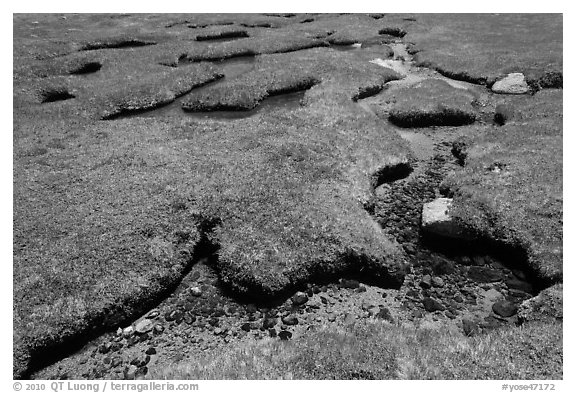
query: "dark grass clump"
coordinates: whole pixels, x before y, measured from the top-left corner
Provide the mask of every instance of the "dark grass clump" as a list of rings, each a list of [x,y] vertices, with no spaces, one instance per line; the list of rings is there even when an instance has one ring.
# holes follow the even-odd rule
[[[41,93],[42,98],[41,103],[50,103],[58,101],[62,101],[72,99],[76,97],[65,89],[55,89],[53,90],[48,90]]]
[[[404,37],[407,33],[405,30],[399,27],[387,27],[380,29],[377,33],[381,35],[386,35],[394,37],[400,38]]]
[[[373,187],[375,188],[385,183],[393,182],[407,177],[414,170],[409,162],[400,162],[395,164],[385,166],[381,168],[373,174]]]
[[[413,86],[400,90],[396,95],[396,101],[389,114],[389,120],[397,126],[412,128],[438,126],[459,126],[473,123],[476,119],[476,112],[472,105],[475,96],[465,90],[456,88],[443,81],[435,79],[428,79]]]
[[[87,43],[82,46],[81,50],[86,51],[96,50],[101,49],[113,49],[132,48],[150,45],[154,45],[158,44],[154,41],[144,40],[136,38],[118,37],[113,37],[90,42]]]
[[[102,64],[98,62],[88,62],[83,64],[76,68],[70,70],[70,74],[79,75],[94,73],[98,71],[102,68]]]
[[[421,111],[394,110],[390,112],[389,119],[391,122],[400,127],[409,128],[417,128],[439,126],[460,126],[473,123],[476,117],[472,114],[450,108],[445,108],[438,104],[431,112],[422,113]]]
[[[196,38],[197,41],[204,41],[217,40],[237,38],[246,38],[250,36],[246,30],[226,30],[224,31],[197,35]]]

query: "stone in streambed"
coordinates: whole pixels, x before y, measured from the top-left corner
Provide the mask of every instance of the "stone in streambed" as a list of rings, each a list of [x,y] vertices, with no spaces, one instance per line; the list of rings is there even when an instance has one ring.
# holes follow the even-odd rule
[[[510,73],[505,77],[495,82],[492,87],[491,90],[496,93],[503,94],[524,94],[529,93],[530,89],[526,81],[525,76],[521,73]]]
[[[448,213],[453,201],[451,198],[438,198],[423,205],[422,212],[422,231],[429,234],[454,239],[459,239],[466,240],[470,239],[470,236],[464,228]]]

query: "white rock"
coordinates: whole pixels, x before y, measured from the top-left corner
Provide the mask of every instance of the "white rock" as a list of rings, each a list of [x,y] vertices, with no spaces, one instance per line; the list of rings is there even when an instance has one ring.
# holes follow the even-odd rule
[[[492,87],[492,91],[496,93],[505,94],[524,94],[529,92],[529,87],[522,73],[511,73],[502,79],[495,82]]]
[[[438,198],[423,205],[422,216],[422,230],[425,232],[436,235],[456,239],[465,239],[469,238],[465,230],[459,225],[455,221],[449,214],[449,209],[452,204],[452,198]]]
[[[132,326],[129,326],[123,329],[123,336],[127,338],[129,338],[134,332],[134,330]]]
[[[202,295],[202,292],[200,288],[196,286],[190,288],[190,293],[194,296],[198,297]]]
[[[154,323],[149,319],[143,319],[136,323],[135,328],[136,333],[143,334],[148,332],[152,330],[154,326]]]

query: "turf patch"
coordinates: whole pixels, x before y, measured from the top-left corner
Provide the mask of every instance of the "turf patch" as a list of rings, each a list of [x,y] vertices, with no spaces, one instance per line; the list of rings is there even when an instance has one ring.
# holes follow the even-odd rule
[[[529,265],[546,286],[562,280],[562,216],[563,208],[562,185],[562,91],[539,92],[534,97],[515,100],[519,116],[498,128],[487,127],[478,129],[475,136],[468,140],[464,149],[460,146],[459,150],[465,161],[463,169],[447,179],[445,184],[454,194],[453,215],[482,235],[509,245],[523,248],[527,252]]]
[[[436,79],[427,79],[410,87],[402,89],[395,93],[396,101],[389,114],[389,121],[401,127],[459,126],[473,123],[476,118],[476,112],[472,105],[474,101],[474,96],[466,90],[453,87],[444,81]]]
[[[464,15],[442,14],[428,14],[420,17],[417,24],[410,27],[406,40],[415,44],[414,50],[416,63],[421,66],[430,67],[450,78],[491,86],[498,78],[513,72],[522,72],[532,85],[540,88],[561,86],[562,76],[562,14],[514,14],[484,15],[470,14]]]
[[[328,49],[313,49],[290,54],[262,55],[255,64],[255,69],[228,82],[225,82],[197,93],[192,92],[183,102],[183,109],[189,111],[242,110],[250,110],[257,106],[259,102],[269,96],[307,89],[315,87],[305,102],[340,99],[345,102],[378,93],[388,81],[400,78],[395,72],[358,59],[353,56],[345,56]],[[347,92],[347,96],[341,96]]]

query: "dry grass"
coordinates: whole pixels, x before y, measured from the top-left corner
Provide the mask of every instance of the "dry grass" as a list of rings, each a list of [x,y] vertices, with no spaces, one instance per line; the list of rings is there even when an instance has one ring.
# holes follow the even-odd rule
[[[381,322],[364,322],[344,328],[326,327],[286,342],[269,339],[241,344],[216,356],[212,355],[182,362],[162,371],[155,371],[149,377],[153,379],[419,379],[562,379],[562,323],[538,324],[493,331],[487,334],[470,338],[443,328],[431,327],[402,327]]]

